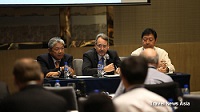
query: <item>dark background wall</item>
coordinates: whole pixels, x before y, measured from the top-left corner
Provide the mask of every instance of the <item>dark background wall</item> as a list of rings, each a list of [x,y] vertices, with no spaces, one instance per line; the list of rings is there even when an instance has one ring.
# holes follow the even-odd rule
[[[55,36],[59,36],[60,32],[59,12],[59,8],[57,7],[13,7],[15,8],[9,7],[0,7],[0,44],[9,43],[31,42],[43,42],[48,41],[51,37]]]

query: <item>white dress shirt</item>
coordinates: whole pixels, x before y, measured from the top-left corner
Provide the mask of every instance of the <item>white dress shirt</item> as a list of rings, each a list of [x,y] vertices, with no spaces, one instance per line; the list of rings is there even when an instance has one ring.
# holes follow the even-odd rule
[[[116,108],[116,112],[172,112],[172,108],[171,107],[167,105],[167,101],[162,97],[144,88],[136,88],[121,95],[113,100],[114,103]],[[157,106],[156,104],[157,102]]]
[[[171,59],[170,61],[168,54],[165,50],[158,47],[154,47],[154,48],[157,53],[159,57],[159,60],[165,60],[167,64],[167,66],[169,69],[169,73],[171,73],[175,72],[175,68],[174,67],[171,63]],[[137,49],[131,53],[132,56],[136,56],[140,55],[140,54],[144,49],[145,48],[141,47]]]
[[[169,82],[173,82],[173,79],[169,76],[159,71],[154,68],[149,67],[148,69],[148,73],[146,78],[144,84],[157,84]],[[122,82],[123,81],[121,81],[117,89],[113,98],[115,98],[124,93],[125,88]]]

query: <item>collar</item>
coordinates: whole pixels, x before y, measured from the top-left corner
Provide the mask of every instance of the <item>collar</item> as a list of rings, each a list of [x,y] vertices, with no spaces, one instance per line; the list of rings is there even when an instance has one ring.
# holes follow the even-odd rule
[[[27,82],[27,85],[37,85],[39,83],[36,81],[31,81]]]
[[[51,56],[53,60],[54,64],[56,61],[60,61],[61,63],[61,60],[57,60]]]
[[[103,59],[101,58],[103,57],[105,61],[106,60],[109,60],[110,57],[108,53],[107,52],[104,56],[99,56],[101,55],[97,54],[99,60]]]
[[[149,65],[148,68],[151,68],[156,69],[156,67],[151,65]]]
[[[142,50],[144,50],[145,49],[142,45]],[[156,50],[156,49],[155,45],[153,49]]]
[[[133,85],[129,87],[124,91],[127,92],[137,88],[144,88],[144,85],[142,84],[138,84],[140,85]]]
[[[24,87],[20,89],[20,91],[24,91],[28,89],[39,88],[43,89],[42,85],[38,84],[30,84],[28,85],[27,85]]]
[[[24,90],[31,87],[31,88],[34,87],[41,86],[39,82],[35,80],[31,80],[33,81],[27,81],[29,82],[22,84],[24,85],[19,88],[21,90],[19,91]]]
[[[98,53],[98,60],[102,60],[100,59],[104,56],[100,56]]]

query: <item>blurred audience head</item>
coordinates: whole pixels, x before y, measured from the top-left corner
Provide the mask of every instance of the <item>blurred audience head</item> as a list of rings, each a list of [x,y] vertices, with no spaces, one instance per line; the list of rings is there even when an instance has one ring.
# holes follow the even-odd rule
[[[143,84],[145,80],[147,75],[148,67],[147,61],[144,57],[138,56],[131,56],[123,60],[120,66],[120,73],[121,71],[120,75],[123,83],[126,88],[132,85]]]
[[[97,52],[100,56],[104,56],[109,48],[109,39],[107,35],[103,33],[99,33],[96,37],[95,42],[95,48]]]
[[[61,60],[63,58],[64,54],[64,48],[65,44],[63,40],[59,37],[54,37],[50,39],[48,43],[48,49],[50,54],[53,58],[57,60]]]
[[[144,48],[154,48],[155,45],[157,40],[157,34],[155,30],[151,28],[146,28],[142,33],[141,37],[142,39],[142,43]]]
[[[111,98],[108,96],[104,94],[90,94],[86,101],[85,102],[83,108],[83,112],[115,112],[115,108]]]
[[[143,52],[141,52],[140,56],[144,57],[148,62],[148,64],[152,66],[157,67],[159,61],[159,57],[157,53],[154,49],[150,48],[146,48],[148,49],[144,49]]]
[[[23,59],[19,59],[15,62],[13,70],[13,74],[15,78],[15,82],[19,88],[20,89],[21,89],[27,85],[28,83],[33,82],[37,84],[42,84],[43,80],[43,73],[42,73],[40,65],[39,66],[38,62],[31,58],[21,58]]]

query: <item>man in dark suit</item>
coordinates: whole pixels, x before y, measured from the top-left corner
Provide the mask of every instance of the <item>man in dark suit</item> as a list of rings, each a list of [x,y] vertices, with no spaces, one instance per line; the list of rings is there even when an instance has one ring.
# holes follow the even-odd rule
[[[17,60],[14,66],[13,72],[15,81],[15,83],[19,89],[19,92],[14,94],[14,95],[8,97],[3,100],[0,106],[0,112],[66,112],[67,110],[67,105],[65,99],[51,92],[46,90],[41,86],[43,81],[43,77],[44,77],[40,66],[37,62],[30,58],[22,58],[24,59]]]
[[[10,95],[7,84],[3,82],[0,81],[0,102],[6,97],[9,95]]]
[[[43,74],[44,72],[45,77],[60,76],[62,77],[64,73],[63,74],[65,62],[69,63],[68,64],[68,68],[72,76],[74,73],[73,67],[72,65],[73,57],[71,55],[67,54],[64,53],[64,47],[65,43],[64,42],[61,38],[57,37],[53,37],[55,38],[51,38],[48,43],[48,49],[49,53],[43,54],[37,57],[37,60],[40,64],[42,68]]]
[[[97,68],[98,62],[102,59],[103,59],[103,63],[104,65],[103,70],[105,73],[106,74],[114,74],[116,72],[117,74],[119,70],[118,67],[120,66],[121,60],[120,60],[118,55],[116,51],[112,50],[109,50],[109,40],[108,36],[102,33],[101,33],[96,36],[95,45],[96,46],[83,54],[83,60],[82,71],[83,75],[92,75],[90,76],[97,74]]]

